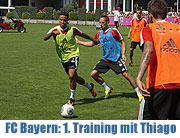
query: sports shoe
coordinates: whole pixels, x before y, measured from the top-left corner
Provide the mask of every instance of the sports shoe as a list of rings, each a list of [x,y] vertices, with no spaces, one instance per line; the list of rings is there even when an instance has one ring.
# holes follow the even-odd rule
[[[130,62],[129,65],[131,68],[133,63],[131,62]]]
[[[143,96],[138,96],[138,97],[140,104],[143,98]]]
[[[75,100],[74,101],[71,97],[70,100],[68,100],[67,104],[74,106]]]
[[[91,87],[92,87],[90,91],[93,97],[96,97],[96,93],[94,89],[94,84],[92,83],[90,83]]]
[[[111,88],[105,91],[105,97],[103,98],[107,98],[105,99],[109,98],[110,94],[113,92],[113,88]]]

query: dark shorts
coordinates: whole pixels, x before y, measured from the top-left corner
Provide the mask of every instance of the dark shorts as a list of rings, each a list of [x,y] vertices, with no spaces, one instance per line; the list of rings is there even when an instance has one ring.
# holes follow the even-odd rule
[[[62,63],[63,66],[67,74],[68,74],[68,70],[71,69],[76,69],[76,71],[78,67],[79,57],[72,57],[68,62],[64,63]]]
[[[118,21],[114,21],[115,26],[118,27],[119,27],[119,22]]]
[[[142,51],[143,50],[143,46],[140,46],[140,42],[137,42],[131,41],[131,45],[130,48],[136,49],[136,46],[139,45],[139,47]]]
[[[127,68],[125,64],[123,64],[122,59],[123,58],[118,58],[120,59],[116,62],[107,62],[101,59],[95,66],[93,69],[94,70],[96,70],[102,73],[106,73],[109,69],[111,69],[117,74],[122,73],[128,70],[127,69]]]
[[[142,114],[142,118],[140,119],[147,120],[167,120],[167,119],[171,120],[175,120],[180,119],[180,89],[149,89],[147,90],[151,93],[151,97],[149,98],[145,98],[143,105],[141,105],[142,103],[142,101],[140,105],[140,106],[144,106]]]

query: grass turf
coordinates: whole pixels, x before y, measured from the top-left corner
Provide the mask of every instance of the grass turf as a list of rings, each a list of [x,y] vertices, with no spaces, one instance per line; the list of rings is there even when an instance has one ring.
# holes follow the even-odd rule
[[[69,81],[55,51],[55,47],[52,41],[53,40],[43,41],[42,36],[50,29],[56,25],[38,24],[26,24],[27,32],[25,33],[19,33],[16,31],[8,31],[4,30],[4,32],[0,34],[0,105],[0,120],[57,120],[68,119],[61,117],[60,112],[61,106],[66,103],[70,96],[69,87]],[[114,91],[109,99],[104,99],[104,88],[96,83],[89,75],[94,66],[102,56],[100,45],[98,45],[92,48],[80,46],[80,60],[78,70],[78,74],[83,77],[86,81],[94,83],[97,94],[96,98],[92,97],[88,89],[83,86],[77,85],[75,109],[76,115],[73,119],[74,120],[131,120],[136,119],[139,104],[135,92],[130,85],[127,80],[120,75],[116,75],[111,69],[109,72],[101,75],[109,85],[114,88]],[[120,26],[119,30],[123,36],[127,45],[127,50],[126,54],[127,60],[127,66],[130,73],[135,80],[138,71],[141,54],[139,47],[134,51],[133,67],[128,67],[130,40],[126,38],[130,27],[124,26]],[[94,37],[97,31],[94,26],[76,26],[82,31]]]

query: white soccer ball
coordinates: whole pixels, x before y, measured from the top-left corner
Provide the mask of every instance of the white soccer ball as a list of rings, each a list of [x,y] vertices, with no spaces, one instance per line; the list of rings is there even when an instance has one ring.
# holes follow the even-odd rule
[[[73,106],[68,104],[64,104],[61,109],[61,115],[64,117],[73,117],[75,113],[75,110]]]

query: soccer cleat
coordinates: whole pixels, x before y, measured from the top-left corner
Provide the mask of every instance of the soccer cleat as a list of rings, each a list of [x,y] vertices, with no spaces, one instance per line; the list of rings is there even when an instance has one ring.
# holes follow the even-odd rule
[[[74,106],[75,100],[74,101],[71,97],[70,100],[68,100],[67,104]]]
[[[138,96],[138,97],[140,104],[143,98],[142,94],[141,96]]]
[[[94,89],[94,84],[92,83],[90,83],[91,87],[92,87],[90,91],[93,97],[96,97],[96,93]]]
[[[113,88],[111,88],[105,91],[105,98],[104,96],[105,99],[109,98],[110,94],[113,92]]]
[[[130,62],[129,65],[131,68],[133,63],[131,62]]]

